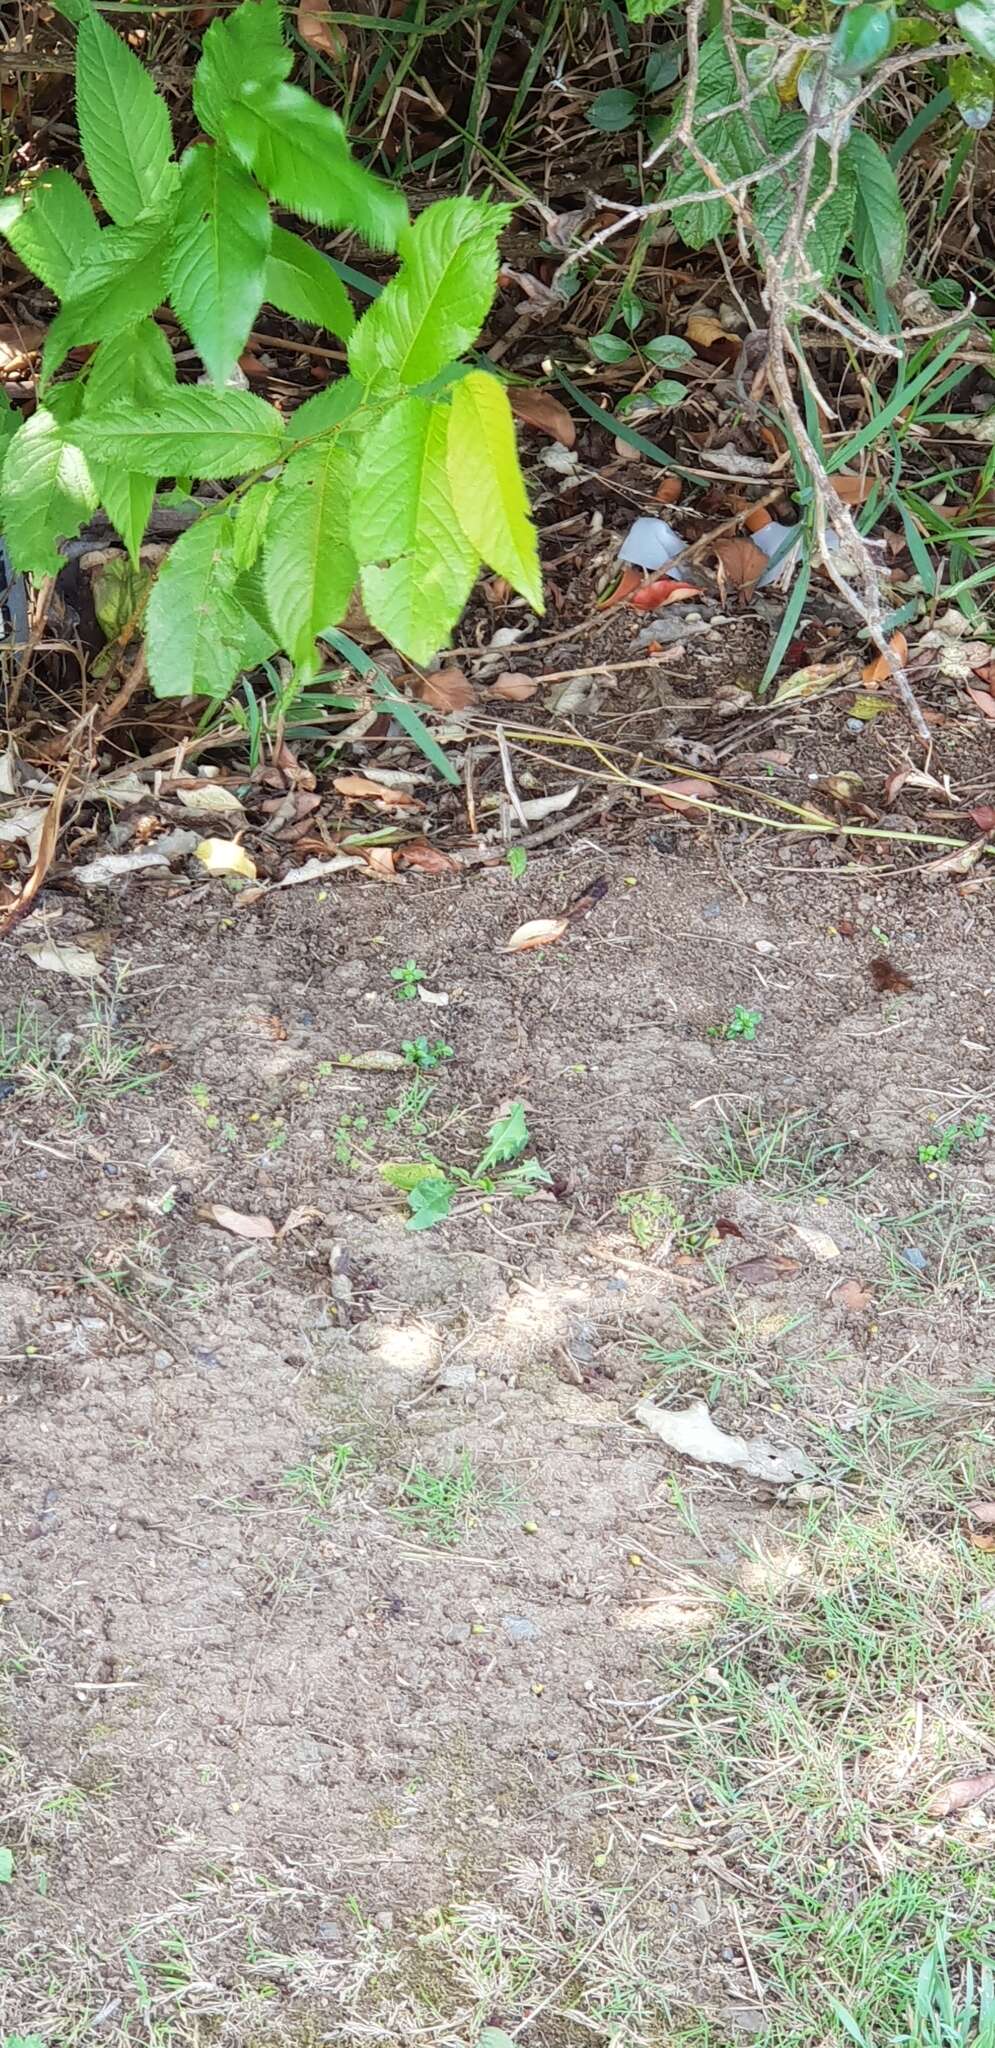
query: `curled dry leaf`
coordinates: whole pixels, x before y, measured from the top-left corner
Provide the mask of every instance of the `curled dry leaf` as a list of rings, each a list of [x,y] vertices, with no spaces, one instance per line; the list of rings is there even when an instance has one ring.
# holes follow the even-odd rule
[[[799,1271],[799,1262],[782,1254],[763,1254],[748,1260],[737,1262],[728,1269],[731,1277],[741,1284],[752,1286],[766,1285],[773,1281],[792,1276]]]
[[[975,1521],[984,1526],[995,1526],[995,1502],[979,1501],[968,1502],[967,1511]]]
[[[82,981],[90,980],[99,976],[101,970],[99,960],[94,952],[81,946],[51,942],[26,948],[27,956],[36,967]]]
[[[990,805],[978,805],[969,811],[968,815],[979,830],[987,835],[995,832],[995,809]]]
[[[751,540],[744,537],[730,537],[716,541],[713,545],[721,572],[729,586],[736,590],[748,593],[752,591],[758,580],[768,569],[767,555]]]
[[[792,1229],[815,1258],[821,1261],[832,1261],[840,1256],[839,1248],[834,1239],[826,1232],[814,1226],[794,1224]]]
[[[363,848],[363,855],[367,866],[373,874],[384,880],[393,880],[395,873],[395,856],[392,848],[384,846]]]
[[[968,1540],[971,1547],[983,1553],[995,1553],[995,1529],[985,1528],[976,1528],[969,1531]]]
[[[297,31],[303,41],[311,48],[335,61],[341,61],[347,53],[348,45],[343,30],[329,20],[328,11],[314,0],[301,0],[296,16]]]
[[[968,696],[987,720],[995,720],[995,695],[982,687],[966,686]]]
[[[514,952],[537,949],[551,944],[562,938],[569,928],[570,920],[566,915],[557,918],[534,920],[524,923],[515,930],[503,950]]]
[[[310,1222],[322,1223],[327,1220],[324,1212],[312,1206],[301,1205],[293,1208],[288,1214],[276,1235],[281,1241],[286,1235]]]
[[[887,682],[892,674],[892,669],[885,655],[881,654],[866,665],[862,671],[861,680],[863,685],[869,687],[877,687]],[[908,645],[905,635],[898,631],[890,637],[888,644],[899,665],[904,667],[908,656]]]
[[[242,813],[243,807],[238,797],[223,785],[206,780],[189,787],[178,788],[175,792],[176,800],[186,809],[196,815],[219,815],[225,813]]]
[[[538,680],[518,672],[506,672],[498,676],[488,692],[492,698],[510,702],[524,702],[537,693],[539,686]]]
[[[390,808],[424,809],[424,805],[407,791],[359,774],[349,773],[333,778],[333,787],[342,796],[355,801],[376,801]]]
[[[878,992],[884,994],[903,994],[911,991],[914,985],[911,979],[900,970],[885,956],[878,956],[869,962],[869,972],[873,985]]]
[[[859,506],[866,502],[874,486],[875,480],[871,475],[857,476],[843,472],[834,474],[831,481],[841,501],[847,506]]]
[[[688,318],[685,331],[688,341],[696,348],[709,348],[718,343],[727,343],[734,339],[712,315],[701,313],[692,313]]]
[[[567,788],[541,798],[525,800],[520,805],[520,812],[522,817],[529,822],[539,822],[554,813],[567,808],[573,803],[579,793],[579,785],[572,785]]]
[[[786,702],[810,699],[822,693],[847,674],[851,666],[849,659],[828,663],[813,663],[795,671],[780,683],[772,700],[772,705],[780,705]]]
[[[533,389],[509,389],[508,396],[513,414],[525,424],[547,434],[568,449],[572,449],[576,441],[576,426],[566,407],[549,393]]]
[[[703,596],[700,589],[686,582],[673,579],[665,575],[660,575],[640,587],[633,595],[631,601],[634,608],[647,611],[660,609],[673,603],[686,601]]]
[[[638,567],[632,564],[626,564],[621,572],[595,599],[596,608],[602,610],[613,608],[630,601],[635,593],[643,587],[643,579]]]
[[[0,372],[8,372],[14,364],[41,349],[45,340],[45,329],[26,322],[0,323]]]
[[[791,1484],[814,1476],[814,1469],[805,1455],[792,1447],[776,1447],[763,1438],[747,1439],[729,1434],[715,1424],[705,1402],[697,1399],[680,1411],[661,1409],[654,1400],[646,1398],[634,1409],[635,1418],[679,1454],[703,1463],[729,1467],[776,1484]]]
[[[695,813],[702,802],[714,801],[716,794],[715,786],[702,779],[694,778],[674,779],[647,792],[650,801],[659,802],[668,808],[683,813]]]
[[[422,838],[407,842],[397,849],[397,858],[401,866],[410,867],[432,875],[459,871],[460,863],[451,856]]]
[[[277,1234],[276,1225],[265,1215],[239,1212],[221,1204],[202,1205],[198,1212],[199,1218],[240,1237],[258,1240],[275,1238]]]
[[[870,1287],[855,1277],[843,1282],[833,1290],[833,1299],[850,1314],[862,1314],[869,1308],[873,1299],[873,1293]]]
[[[931,1818],[943,1818],[959,1812],[985,1798],[995,1787],[995,1770],[990,1769],[979,1774],[953,1779],[938,1791],[927,1804],[926,1811]]]
[[[232,875],[252,881],[256,880],[257,872],[255,864],[244,848],[237,841],[210,837],[199,842],[195,849],[194,856],[212,876]]]
[[[442,712],[450,713],[470,707],[475,702],[475,693],[463,671],[456,667],[439,670],[415,679],[414,693],[421,701]]]
[[[683,480],[674,471],[662,478],[656,489],[654,496],[657,502],[666,505],[674,505],[680,502],[683,492]]]

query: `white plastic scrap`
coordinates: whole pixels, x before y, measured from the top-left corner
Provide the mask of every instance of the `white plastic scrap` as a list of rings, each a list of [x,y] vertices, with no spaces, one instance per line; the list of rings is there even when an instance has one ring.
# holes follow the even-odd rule
[[[778,1448],[761,1438],[747,1439],[726,1433],[715,1424],[704,1400],[694,1400],[682,1411],[662,1409],[650,1398],[641,1401],[635,1409],[635,1418],[680,1455],[708,1464],[723,1465],[775,1484],[791,1484],[814,1476],[814,1468],[804,1454],[792,1447]]]
[[[620,562],[636,566],[649,573],[658,572],[685,550],[687,544],[666,521],[652,517],[640,517],[633,522],[619,550],[618,558]]]

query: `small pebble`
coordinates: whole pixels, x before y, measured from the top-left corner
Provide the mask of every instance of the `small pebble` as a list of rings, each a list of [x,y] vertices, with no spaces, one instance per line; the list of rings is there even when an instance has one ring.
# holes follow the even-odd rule
[[[501,1627],[512,1642],[520,1642],[532,1640],[538,1637],[540,1632],[538,1625],[528,1617],[504,1616],[501,1620]]]

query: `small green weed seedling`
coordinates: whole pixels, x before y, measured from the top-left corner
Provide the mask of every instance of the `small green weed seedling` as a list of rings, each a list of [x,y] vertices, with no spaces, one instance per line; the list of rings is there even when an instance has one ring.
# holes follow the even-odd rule
[[[357,1478],[367,1468],[351,1443],[334,1444],[328,1451],[315,1454],[308,1460],[288,1470],[283,1476],[282,1485],[311,1512],[312,1518],[328,1514],[334,1506],[347,1477]]]
[[[389,1130],[407,1126],[414,1136],[423,1136],[428,1127],[424,1119],[424,1112],[435,1090],[432,1083],[412,1081],[402,1094],[397,1103],[388,1106],[384,1115],[384,1126]]]
[[[516,1102],[490,1125],[487,1146],[472,1173],[434,1158],[412,1162],[386,1162],[379,1168],[383,1179],[407,1195],[410,1212],[407,1229],[427,1229],[449,1217],[456,1194],[464,1191],[485,1197],[510,1196],[523,1199],[539,1185],[548,1185],[550,1176],[536,1159],[523,1157],[530,1140],[523,1104]]]
[[[978,1115],[963,1122],[945,1126],[935,1139],[920,1144],[917,1150],[917,1158],[920,1165],[931,1168],[947,1165],[963,1144],[980,1142],[987,1134],[990,1128],[990,1118],[983,1114]]]
[[[729,1042],[734,1041],[754,1042],[762,1021],[762,1013],[737,1004],[728,1020],[723,1024],[709,1027],[707,1034],[710,1038]]]
[[[397,1001],[415,1001],[419,984],[425,981],[426,977],[424,972],[413,959],[408,959],[402,966],[391,968],[391,978],[396,985],[395,994]]]
[[[440,1547],[453,1549],[477,1524],[483,1515],[498,1508],[513,1509],[515,1496],[509,1486],[491,1490],[485,1486],[469,1455],[465,1453],[457,1465],[445,1474],[434,1474],[418,1463],[412,1466],[403,1482],[394,1514],[414,1532]]]
[[[683,1249],[691,1249],[690,1238],[696,1233],[690,1233],[684,1215],[668,1195],[657,1185],[624,1191],[616,1199],[616,1210],[626,1220],[631,1235],[640,1250],[651,1251],[666,1244]]]
[[[350,1171],[357,1171],[371,1152],[370,1142],[363,1136],[369,1127],[369,1120],[364,1114],[354,1116],[344,1115],[339,1120],[333,1133],[333,1154],[337,1163]]]
[[[421,1070],[429,1070],[454,1057],[454,1049],[440,1038],[430,1042],[422,1035],[415,1039],[403,1041],[401,1047],[402,1055],[407,1063]]]

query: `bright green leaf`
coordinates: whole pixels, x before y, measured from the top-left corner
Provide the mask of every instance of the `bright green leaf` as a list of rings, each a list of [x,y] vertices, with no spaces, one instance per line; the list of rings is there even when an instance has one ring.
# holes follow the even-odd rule
[[[8,443],[17,431],[21,422],[21,414],[12,404],[4,388],[0,385],[0,468],[2,468],[3,454]]]
[[[316,392],[295,409],[288,423],[288,432],[293,441],[323,433],[332,427],[344,424],[361,405],[363,397],[362,388],[352,377],[346,376],[335,380]]]
[[[194,475],[205,480],[232,477],[278,462],[284,446],[284,422],[276,410],[254,394],[234,390],[214,391],[207,388],[179,387],[145,410],[121,404],[87,420],[81,429],[88,455],[97,463],[117,463],[146,475]]]
[[[374,247],[393,249],[408,217],[402,194],[359,165],[349,149],[341,118],[294,85],[283,83],[272,87],[249,83],[224,111],[224,130],[228,145],[278,203],[308,220],[357,231]]]
[[[995,72],[992,65],[981,61],[972,54],[965,54],[953,60],[949,66],[948,81],[957,108],[966,126],[978,132],[990,124],[995,106],[993,91],[995,84]]]
[[[289,75],[294,57],[283,41],[281,10],[277,0],[244,0],[230,13],[216,15],[205,31],[193,85],[194,110],[201,127],[219,143],[225,140],[224,124],[226,109],[249,82],[274,89]]]
[[[277,487],[275,481],[261,480],[250,487],[239,499],[233,510],[233,553],[237,568],[241,571],[251,568],[260,552]]]
[[[668,409],[685,401],[688,395],[687,387],[675,379],[663,379],[656,382],[645,391],[645,398],[661,409]]]
[[[995,0],[964,0],[964,4],[956,7],[954,17],[960,31],[975,53],[985,61],[995,65]]]
[[[641,347],[641,351],[656,367],[668,369],[681,367],[693,358],[694,350],[691,344],[683,338],[672,334],[665,334],[655,337]]]
[[[653,17],[661,16],[680,4],[682,0],[627,0],[627,9],[629,17],[634,22],[641,23]]]
[[[199,694],[217,698],[225,696],[242,669],[254,664],[259,628],[235,594],[238,572],[232,545],[232,522],[228,516],[205,515],[179,537],[173,545],[154,586],[146,614],[146,642],[150,679],[156,695],[163,698]]]
[[[67,438],[67,431],[46,408],[39,408],[7,442],[0,493],[0,522],[13,569],[41,577],[57,573],[63,563],[56,542],[74,536],[97,504],[97,495],[83,452]]]
[[[200,143],[186,152],[180,167],[180,191],[169,261],[169,298],[216,385],[223,386],[238,362],[263,301],[271,231],[269,205],[256,184],[223,150]]]
[[[405,1227],[410,1230],[428,1229],[450,1216],[453,1198],[457,1191],[456,1185],[443,1175],[422,1179],[410,1192],[408,1198],[410,1213]]]
[[[619,365],[631,359],[634,352],[633,344],[623,338],[608,331],[600,331],[589,338],[588,345],[590,352],[597,360],[610,365]]]
[[[77,41],[76,76],[77,119],[84,157],[97,195],[112,220],[127,227],[142,213],[160,211],[168,205],[178,175],[172,159],[172,133],[167,109],[142,63],[95,10],[81,23]]]
[[[128,400],[140,409],[175,385],[175,368],[169,344],[161,330],[150,320],[146,320],[100,343],[91,360],[83,402],[84,415],[91,415]],[[125,470],[119,464],[101,465],[91,465],[94,482],[107,515],[126,545],[132,564],[136,565],[155,495],[155,478]]]
[[[296,234],[275,226],[265,279],[265,297],[267,302],[294,319],[324,328],[342,339],[347,339],[355,325],[355,313],[344,287],[327,258]]]
[[[403,1192],[407,1193],[426,1180],[439,1178],[439,1165],[432,1161],[386,1161],[379,1164],[378,1170],[382,1178],[390,1185]]]
[[[269,614],[287,652],[296,664],[307,661],[316,639],[326,628],[335,626],[344,615],[358,577],[358,566],[349,540],[348,509],[354,474],[353,455],[331,439],[302,449],[286,465],[269,518],[263,558],[263,578]]]
[[[52,376],[72,346],[111,338],[151,313],[164,297],[166,286],[166,247],[162,222],[153,219],[128,226],[105,228],[76,267],[71,291],[49,329],[43,355],[43,376]]]
[[[7,1884],[12,1881],[14,1870],[14,1860],[13,1853],[8,1847],[0,1847],[0,1883]]]
[[[424,664],[447,643],[470,593],[480,560],[458,525],[447,469],[448,406],[411,397],[391,408],[364,443],[351,511],[352,543],[362,568],[363,600],[371,622],[410,659]]]
[[[589,125],[599,131],[609,133],[622,132],[633,125],[639,98],[635,92],[622,88],[609,88],[597,94],[586,111],[586,119]]]
[[[447,458],[452,496],[462,530],[481,558],[526,598],[538,613],[544,610],[536,540],[518,461],[513,418],[504,386],[486,372],[473,371],[455,386],[451,403]]]
[[[851,240],[855,259],[862,273],[867,279],[879,279],[886,288],[897,284],[905,260],[907,237],[907,222],[895,171],[879,145],[865,130],[854,130],[840,159],[851,171],[856,193],[856,199]]]
[[[9,209],[6,218],[0,213],[0,228],[23,264],[37,276],[57,295],[63,297],[71,284],[78,266],[97,242],[99,231],[93,210],[82,189],[68,173],[58,168],[46,170],[28,190],[3,203]]]
[[[839,76],[854,77],[871,68],[889,51],[894,27],[894,15],[890,6],[873,4],[873,0],[865,0],[865,4],[848,9],[844,14],[831,44],[831,60],[833,71]]]
[[[527,1125],[523,1102],[513,1102],[505,1115],[494,1120],[490,1126],[488,1136],[489,1142],[475,1170],[478,1175],[487,1174],[497,1167],[517,1159],[528,1145],[530,1136]]]
[[[420,384],[432,378],[475,341],[495,295],[498,269],[498,238],[510,216],[510,208],[461,197],[432,204],[400,235],[397,245],[403,265],[360,321],[348,344],[350,365],[355,375],[372,388]]]

